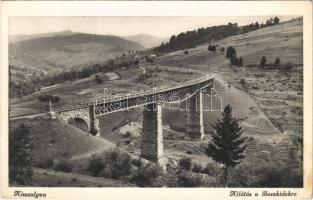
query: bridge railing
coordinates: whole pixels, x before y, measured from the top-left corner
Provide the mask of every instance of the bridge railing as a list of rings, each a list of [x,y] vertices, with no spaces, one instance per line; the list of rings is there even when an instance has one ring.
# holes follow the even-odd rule
[[[197,84],[207,81],[214,78],[214,76],[212,75],[207,74],[203,72],[195,70],[187,70],[190,71],[196,71],[197,73],[201,73],[203,76],[193,80],[187,81],[183,83],[169,85],[158,88],[155,88],[152,90],[140,92],[128,94],[119,95],[119,96],[110,97],[96,101],[98,102],[92,101],[86,101],[77,103],[74,105],[63,107],[56,107],[52,108],[54,112],[55,111],[61,111],[72,110],[76,109],[85,108],[95,104],[100,104],[106,102],[115,102],[116,100],[120,100],[139,97],[143,96],[156,94],[171,90],[179,89],[180,88]]]

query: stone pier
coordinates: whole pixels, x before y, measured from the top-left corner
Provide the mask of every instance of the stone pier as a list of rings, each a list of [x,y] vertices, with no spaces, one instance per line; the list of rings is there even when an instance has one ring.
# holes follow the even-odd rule
[[[99,132],[99,120],[95,118],[94,105],[93,105],[89,107],[89,114],[90,122],[89,120],[90,124],[90,133],[93,135],[97,135]]]
[[[150,161],[157,164],[163,168],[165,167],[165,165],[163,157],[163,144],[162,121],[162,110],[161,106],[154,103],[153,103],[146,106],[144,111],[143,112],[143,121],[141,151],[141,157]]]
[[[187,137],[191,139],[203,139],[204,137],[203,115],[203,95],[201,91],[200,91],[195,94],[195,95],[188,99],[188,103],[187,120]]]

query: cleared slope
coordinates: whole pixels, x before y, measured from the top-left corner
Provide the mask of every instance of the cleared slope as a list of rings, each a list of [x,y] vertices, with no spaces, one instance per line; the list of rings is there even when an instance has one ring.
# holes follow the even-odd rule
[[[98,137],[95,137],[75,127],[57,120],[40,119],[36,119],[27,119],[15,120],[10,122],[10,129],[18,126],[18,124],[23,123],[29,124],[31,128],[31,137],[34,144],[34,150],[33,152],[35,165],[46,160],[65,159],[69,159],[75,156],[77,156],[91,152],[97,152],[113,148],[116,146],[110,142]]]
[[[224,104],[230,103],[234,110],[234,114],[239,117],[244,118],[243,125],[251,134],[267,137],[273,133],[278,133],[269,122],[270,121],[277,125],[281,125],[286,131],[297,132],[302,132],[302,82],[301,78],[302,74],[302,60],[303,56],[302,37],[303,30],[302,20],[301,18],[248,33],[227,38],[216,42],[221,47],[234,46],[237,52],[237,57],[242,56],[245,64],[259,65],[261,56],[266,56],[269,63],[273,63],[276,57],[280,57],[282,63],[290,62],[295,64],[296,68],[292,73],[283,73],[275,71],[271,71],[265,72],[258,69],[248,69],[247,67],[243,73],[242,71],[235,73],[233,68],[231,68],[229,62],[218,48],[216,53],[208,52],[208,44],[201,45],[193,49],[189,49],[188,55],[185,55],[183,51],[178,51],[162,56],[159,61],[162,65],[176,66],[180,65],[189,68],[195,68],[210,73],[215,73],[217,77],[216,84],[217,93],[222,93]],[[229,83],[244,90],[241,86],[240,80],[245,78],[249,93],[243,92],[232,87],[229,90],[227,87]],[[219,113],[207,112],[204,117],[206,124],[206,120],[213,121],[219,116]],[[168,120],[178,121],[173,116],[170,111]],[[272,89],[275,84],[277,88]],[[180,120],[184,120],[183,115]],[[256,75],[261,77],[260,79]]]

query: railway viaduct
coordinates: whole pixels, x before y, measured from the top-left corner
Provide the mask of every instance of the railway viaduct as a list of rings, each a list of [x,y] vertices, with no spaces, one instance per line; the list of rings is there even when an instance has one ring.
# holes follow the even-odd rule
[[[79,104],[63,108],[53,108],[50,114],[54,117],[65,121],[68,123],[75,123],[75,120],[83,120],[86,124],[85,129],[93,135],[97,135],[99,131],[99,122],[97,118],[102,115],[143,106],[142,144],[141,142],[141,157],[157,164],[162,167],[165,166],[163,155],[162,113],[162,104],[167,103],[172,103],[186,101],[188,106],[186,125],[187,125],[186,136],[192,139],[201,139],[204,137],[203,116],[203,96],[205,93],[209,93],[214,86],[214,77],[203,73],[203,77],[182,84],[156,89],[152,91],[113,97],[104,99],[102,98],[96,98],[92,101]]]

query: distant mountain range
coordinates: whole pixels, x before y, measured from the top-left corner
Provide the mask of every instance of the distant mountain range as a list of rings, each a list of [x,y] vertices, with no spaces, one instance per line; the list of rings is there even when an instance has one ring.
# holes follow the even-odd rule
[[[120,37],[109,35],[99,35],[64,31],[66,32],[49,33],[45,34],[21,36],[9,36],[9,64],[14,66],[14,71],[10,71],[12,75],[17,74],[19,70],[23,70],[23,73],[33,74],[36,73],[41,73],[60,72],[73,67],[81,67],[89,64],[100,63],[111,58],[115,58],[116,56],[120,56],[124,53],[128,53],[129,50],[142,50],[146,48],[142,45],[137,43]]]
[[[147,34],[138,34],[136,35],[129,36],[123,37],[126,39],[137,43],[142,45],[143,46],[147,48],[150,48],[155,47],[161,45],[162,42],[165,42],[169,39],[157,37]]]
[[[9,43],[11,44],[27,40],[38,38],[51,37],[61,35],[65,36],[66,35],[70,35],[75,34],[75,32],[67,31],[60,31],[62,32],[57,32],[45,33],[30,35],[10,35],[9,38]]]

